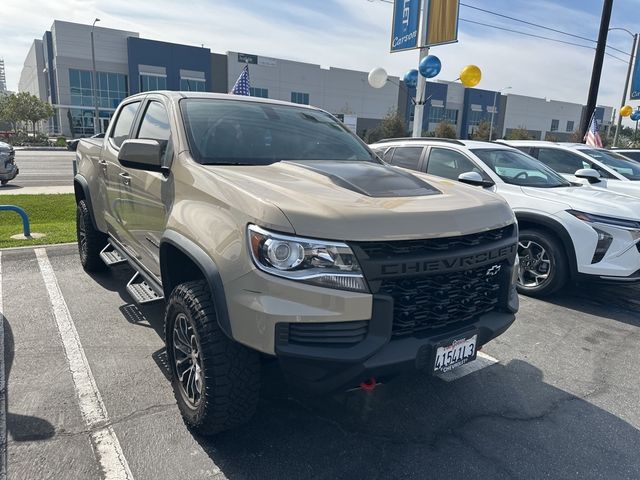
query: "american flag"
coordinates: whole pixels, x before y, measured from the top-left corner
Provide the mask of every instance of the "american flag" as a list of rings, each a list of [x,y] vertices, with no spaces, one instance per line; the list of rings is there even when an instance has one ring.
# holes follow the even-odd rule
[[[597,147],[602,148],[603,146],[601,138],[599,132],[599,125],[594,112],[591,118],[588,130],[584,138],[585,143],[588,145]]]
[[[235,84],[230,93],[232,94],[239,95],[250,96],[250,82],[248,65],[245,65]]]

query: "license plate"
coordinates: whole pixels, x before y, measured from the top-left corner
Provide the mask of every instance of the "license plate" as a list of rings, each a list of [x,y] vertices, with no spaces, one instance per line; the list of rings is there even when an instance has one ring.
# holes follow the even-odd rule
[[[476,350],[477,334],[472,337],[460,339],[454,341],[450,344],[438,347],[436,352],[434,368],[434,373],[442,373],[447,372],[455,368],[463,365],[475,359],[477,354]]]

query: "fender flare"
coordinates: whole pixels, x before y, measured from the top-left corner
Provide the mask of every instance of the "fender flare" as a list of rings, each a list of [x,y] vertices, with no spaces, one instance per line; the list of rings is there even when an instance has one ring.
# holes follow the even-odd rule
[[[170,245],[179,250],[193,262],[199,269],[202,273],[214,298],[214,305],[218,322],[221,329],[230,339],[233,339],[224,286],[219,269],[214,261],[200,246],[181,234],[173,230],[166,230],[163,234],[160,243],[160,263],[162,282],[165,298],[168,299],[171,293],[169,290],[170,281],[167,277],[168,273],[168,259],[166,253],[163,254],[166,245]]]
[[[574,243],[567,229],[558,221],[547,216],[529,212],[514,212],[519,222],[522,221],[527,223],[539,225],[553,232],[558,237],[564,248],[570,268],[570,274],[573,279],[578,274],[577,259]],[[523,227],[519,227],[521,232],[522,228]]]
[[[74,192],[77,204],[79,201],[78,188],[82,191],[88,208],[92,225],[95,230],[99,231],[95,218],[90,193],[89,186],[88,182],[85,177],[77,173],[74,178]]]

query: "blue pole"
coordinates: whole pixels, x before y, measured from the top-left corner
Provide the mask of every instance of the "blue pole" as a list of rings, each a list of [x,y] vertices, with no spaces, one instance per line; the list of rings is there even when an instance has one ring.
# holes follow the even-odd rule
[[[13,211],[17,213],[22,217],[24,237],[30,237],[30,228],[29,219],[26,212],[21,208],[17,206],[13,205],[0,205],[0,211]]]

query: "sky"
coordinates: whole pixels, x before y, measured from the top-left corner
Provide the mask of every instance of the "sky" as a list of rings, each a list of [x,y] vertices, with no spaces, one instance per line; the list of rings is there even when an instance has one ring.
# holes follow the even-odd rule
[[[410,68],[417,68],[418,51],[389,54],[392,5],[386,0],[192,0],[178,2],[171,0],[55,0],[3,0],[0,18],[0,57],[5,59],[8,88],[16,91],[23,62],[34,38],[41,38],[55,19],[89,24],[98,16],[100,26],[140,32],[140,37],[207,47],[216,52],[236,51],[336,67],[366,71],[382,66],[392,75],[402,77]],[[496,90],[511,86],[510,93],[586,104],[595,51],[593,40],[597,39],[603,0],[461,0],[459,43],[431,48],[431,53],[440,57],[443,67],[438,79],[455,81],[461,68],[468,64],[477,64],[484,73],[479,88]],[[624,52],[607,48],[598,100],[598,104],[616,107],[620,105],[632,42],[631,35],[620,31],[610,31],[607,44]],[[632,20],[638,17],[638,0],[615,0],[610,26],[633,30]],[[587,40],[561,35],[476,10],[468,6],[485,9],[583,37]],[[467,20],[554,38],[591,47],[586,48],[547,41],[471,23]],[[626,102],[636,108],[640,102]]]

